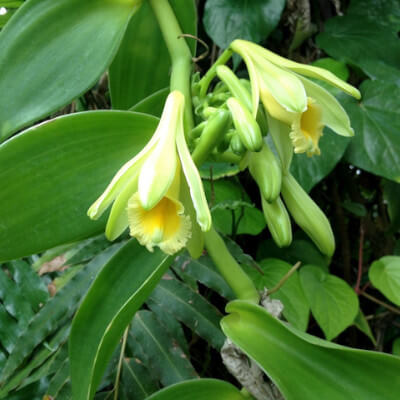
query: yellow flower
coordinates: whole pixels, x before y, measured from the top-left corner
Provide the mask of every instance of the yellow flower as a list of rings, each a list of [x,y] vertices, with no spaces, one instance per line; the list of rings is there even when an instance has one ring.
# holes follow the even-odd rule
[[[166,254],[173,254],[187,245],[193,231],[198,232],[197,226],[203,231],[209,230],[211,226],[211,217],[205,196],[200,176],[193,162],[185,141],[183,123],[184,97],[179,91],[172,91],[168,97],[158,126],[152,138],[140,153],[121,167],[104,192],[88,210],[89,218],[98,219],[109,205],[113,204],[106,228],[106,235],[110,240],[114,240],[129,226],[131,236],[135,237],[152,252],[154,246],[159,246]],[[190,200],[186,194],[190,191]]]
[[[279,56],[253,43],[241,40],[236,40],[231,44],[231,48],[242,56],[248,69],[251,81],[253,114],[256,114],[260,97],[269,118],[282,122],[290,127],[289,134],[295,153],[320,154],[318,143],[325,125],[341,136],[353,136],[354,132],[350,125],[350,121],[345,111],[338,101],[325,89],[301,75],[323,80],[341,89],[356,98],[360,98],[360,94],[357,89],[344,82],[328,71],[317,67],[300,64]]]

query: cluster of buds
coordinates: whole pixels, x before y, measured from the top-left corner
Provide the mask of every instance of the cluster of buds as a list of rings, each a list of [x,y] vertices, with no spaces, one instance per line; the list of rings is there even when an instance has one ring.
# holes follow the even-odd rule
[[[197,146],[206,147],[205,143],[211,143],[207,134],[209,128],[219,116],[224,115],[224,123],[219,125],[218,138],[211,142],[214,146],[212,153],[215,159],[237,160],[242,169],[247,168],[259,187],[262,205],[267,225],[276,244],[281,247],[289,246],[293,238],[289,213],[299,226],[306,232],[323,254],[332,256],[335,246],[334,238],[329,221],[317,205],[302,188],[290,173],[290,166],[293,153],[305,153],[309,156],[320,155],[319,140],[326,125],[341,136],[354,136],[347,114],[336,98],[325,89],[307,77],[324,81],[359,99],[361,95],[357,90],[328,71],[317,67],[300,64],[281,57],[253,43],[242,40],[235,40],[229,48],[243,57],[251,80],[240,79],[225,65],[216,66],[215,72],[220,81],[212,92],[202,96],[202,81],[194,83],[194,98],[196,114],[200,124],[194,131],[195,155]],[[273,141],[265,140],[268,133]],[[274,149],[270,149],[269,143],[273,144]]]
[[[259,187],[264,215],[271,235],[279,247],[288,246],[292,240],[291,222],[288,211],[296,222],[309,236],[323,253],[330,257],[334,251],[334,238],[328,219],[288,171],[293,153],[320,154],[319,141],[325,125],[340,135],[352,137],[353,133],[347,114],[335,98],[327,90],[303,76],[324,80],[359,99],[359,91],[321,68],[299,64],[281,57],[251,42],[236,40],[229,47],[242,57],[247,67],[250,81],[238,78],[226,65],[219,65],[214,70],[220,81],[209,94],[202,86],[202,80],[194,79],[193,90],[193,102],[197,119],[195,128],[190,132],[184,132],[184,111],[185,99],[182,93],[175,90],[169,94],[158,126],[152,138],[139,154],[122,166],[104,192],[87,211],[90,218],[97,219],[112,204],[106,228],[106,236],[113,241],[129,226],[130,234],[151,251],[156,245],[167,254],[173,254],[186,246],[193,257],[199,256],[203,248],[203,233],[211,229],[211,217],[197,166],[210,157],[237,162],[243,169],[247,168]],[[270,134],[276,152],[269,147],[265,137]],[[263,107],[259,107],[260,99]]]

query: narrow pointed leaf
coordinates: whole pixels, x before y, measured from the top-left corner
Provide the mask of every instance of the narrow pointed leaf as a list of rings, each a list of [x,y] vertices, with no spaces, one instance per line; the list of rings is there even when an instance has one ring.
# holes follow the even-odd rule
[[[108,262],[93,284],[81,305],[74,319],[71,332],[69,345],[71,369],[71,376],[74,400],[89,400],[93,398],[106,367],[125,329],[138,309],[146,299],[167,269],[172,259],[158,250],[151,254],[135,240],[131,240]]]
[[[398,378],[400,370],[400,358],[386,354],[349,348],[337,345],[300,332],[273,317],[262,307],[243,301],[235,301],[228,304],[227,312],[231,313],[221,321],[223,332],[249,356],[256,361],[277,386],[286,400],[296,400],[300,399],[315,400],[320,400],[322,393],[324,400],[350,399],[387,400],[397,400],[400,389],[400,382]]]
[[[207,340],[214,348],[219,349],[223,346],[224,337],[218,326],[221,315],[217,309],[209,303],[201,296],[186,285],[176,280],[163,279],[152,293],[149,299],[164,308],[166,312],[174,313],[175,317],[189,327],[199,335]]]
[[[93,0],[45,0],[39,1],[29,0],[15,14],[0,35],[0,139],[5,138],[14,132],[47,115],[68,103],[91,87],[106,69],[117,50],[131,15],[137,7],[137,0],[119,0],[115,1]]]
[[[63,325],[72,315],[76,309],[78,304],[99,271],[114,254],[120,248],[121,244],[117,244],[112,246],[97,256],[82,270],[73,277],[65,287],[61,290],[50,300],[46,303],[30,322],[25,331],[17,339],[15,348],[8,358],[6,364],[1,372],[0,379],[0,383],[7,382],[9,378],[38,345],[44,341],[49,335]]]
[[[118,169],[142,149],[156,128],[158,120],[154,117],[129,112],[113,111],[96,111],[61,117],[28,130],[0,146],[0,186],[3,188],[0,193],[0,261],[18,258],[66,243],[80,240],[104,231],[105,217],[93,222],[86,215],[87,209],[102,192]]]
[[[146,310],[142,310],[135,314],[129,333],[128,344],[133,354],[141,360],[151,372],[151,376],[159,381],[166,386],[185,380],[197,378],[197,374],[188,358],[174,339],[167,333],[154,313]]]

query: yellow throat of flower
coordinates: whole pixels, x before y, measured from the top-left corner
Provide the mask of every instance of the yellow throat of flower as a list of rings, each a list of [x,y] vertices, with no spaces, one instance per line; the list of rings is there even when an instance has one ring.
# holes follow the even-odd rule
[[[166,194],[154,207],[149,210],[144,209],[140,202],[139,193],[133,194],[129,200],[127,209],[130,231],[130,235],[138,239],[141,244],[146,246],[149,251],[153,251],[153,247],[157,246],[166,253],[171,255],[184,248],[191,235],[191,222],[189,217],[184,214],[184,207],[178,199],[179,191],[180,169],[178,167],[174,181]]]
[[[308,156],[316,155],[320,155],[319,140],[322,135],[323,128],[322,117],[322,109],[312,98],[308,98],[308,103],[307,110],[299,115],[292,124],[292,130],[290,135],[294,148],[294,153],[302,153],[306,152]]]

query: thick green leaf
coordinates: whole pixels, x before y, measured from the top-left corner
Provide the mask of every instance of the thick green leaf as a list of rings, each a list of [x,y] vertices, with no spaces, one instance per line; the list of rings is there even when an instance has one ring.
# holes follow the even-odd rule
[[[318,400],[322,399],[327,400],[358,400],[362,399],[375,400],[397,400],[400,389],[400,382],[398,378],[400,370],[400,358],[395,357],[382,353],[371,352],[340,346],[303,333],[285,324],[272,316],[263,308],[251,303],[237,300],[228,304],[227,312],[232,313],[221,321],[222,328],[226,335],[250,357],[257,362],[274,382],[287,400]]]
[[[113,108],[118,109],[128,109],[144,98],[169,85],[171,63],[169,54],[156,19],[149,3],[145,1],[138,12],[132,17],[123,40],[116,56],[110,67],[109,81]],[[197,19],[195,2],[191,0],[169,0],[184,34],[197,35]],[[196,47],[196,42],[192,39],[187,39],[193,53]]]
[[[74,400],[89,400],[93,398],[109,360],[123,333],[136,311],[141,306],[169,266],[172,260],[159,250],[151,254],[135,240],[131,240],[107,263],[91,287],[74,318],[71,332],[69,345],[71,369],[71,377],[73,388]]]
[[[376,19],[372,19],[356,15],[349,14],[343,17],[336,17],[329,20],[324,27],[324,32],[317,35],[317,43],[326,53],[335,58],[358,66],[364,70],[364,72],[372,78],[377,79],[396,81],[400,84],[400,44],[396,33],[386,27],[381,25]],[[375,8],[370,6],[367,8]]]
[[[218,310],[204,299],[202,296],[195,292],[186,285],[174,279],[162,279],[159,284],[150,296],[149,300],[159,305],[167,312],[169,312],[199,335],[208,341],[214,347],[219,350],[223,345],[225,338],[219,328],[219,321],[222,316]]]
[[[160,391],[147,398],[147,400],[224,400],[243,400],[247,399],[239,390],[228,382],[212,379],[202,379],[200,380],[193,380],[176,384],[163,389]]]
[[[280,300],[284,306],[283,313],[284,317],[295,327],[300,330],[306,331],[308,324],[310,307],[303,291],[298,274],[296,271],[276,293],[271,294],[271,298]],[[261,290],[265,287],[271,289],[276,286],[293,266],[279,259],[268,258],[258,262],[263,274],[258,270],[252,268],[249,272],[256,285],[257,289]]]
[[[157,119],[148,115],[117,111],[96,111],[65,116],[37,126],[28,130],[0,146],[0,185],[2,189],[0,195],[0,260],[14,259],[51,248],[58,245],[83,239],[104,231],[105,217],[95,222],[90,220],[85,213],[91,204],[102,192],[118,169],[144,146],[157,125]]]
[[[182,381],[196,378],[197,374],[189,360],[178,344],[168,334],[153,312],[143,310],[136,313],[131,327],[129,333],[128,343],[134,356],[138,356],[150,371],[153,378],[160,380],[163,385],[167,386]]]
[[[381,291],[384,296],[397,305],[400,306],[400,257],[396,256],[386,256],[374,262],[373,262],[369,270],[369,278],[374,286]]]
[[[359,305],[358,298],[353,289],[343,280],[333,275],[329,274],[319,267],[308,265],[300,269],[300,276],[303,289],[311,308],[312,313],[323,331],[328,340],[333,339],[345,329],[352,324],[358,313],[359,309]]]
[[[351,140],[347,138],[337,135],[330,129],[326,128],[323,136],[320,141],[321,156],[316,155],[312,157],[309,157],[305,154],[294,154],[290,168],[292,174],[305,190],[308,192],[326,176],[330,173],[342,157]]]
[[[227,48],[234,39],[244,39],[256,42],[264,40],[273,30],[277,26],[285,4],[285,0],[252,0],[250,4],[247,0],[238,0],[234,1],[226,0],[207,0],[205,7],[203,21],[205,29],[207,33],[220,48]]]
[[[104,265],[115,253],[120,248],[121,244],[115,244],[92,260],[87,266],[72,278],[69,283],[50,300],[46,303],[30,322],[23,334],[17,338],[15,348],[9,357],[5,366],[1,371],[0,382],[5,382],[21,364],[27,356],[31,354],[35,347],[44,341],[50,333],[54,332],[68,320],[72,315],[76,308],[78,303],[99,271]]]
[[[85,0],[44,0],[40,1],[28,0],[18,11],[0,35],[0,139],[5,138],[14,132],[47,115],[68,103],[91,87],[106,69],[116,52],[130,18],[136,7],[136,0]]]
[[[400,97],[400,86],[380,81],[373,81],[367,80],[361,86],[362,100],[359,102],[349,98],[343,99],[343,104],[351,119],[355,134],[347,150],[345,157],[348,162],[377,175],[382,176],[395,181],[400,181],[400,137],[398,133],[400,130],[400,112],[397,99]]]
[[[122,383],[121,381],[122,388],[127,398],[128,399],[143,400],[149,396],[153,393],[158,390],[158,385],[154,382],[153,377],[148,370],[144,367],[142,363],[135,359],[123,360],[122,377]]]

